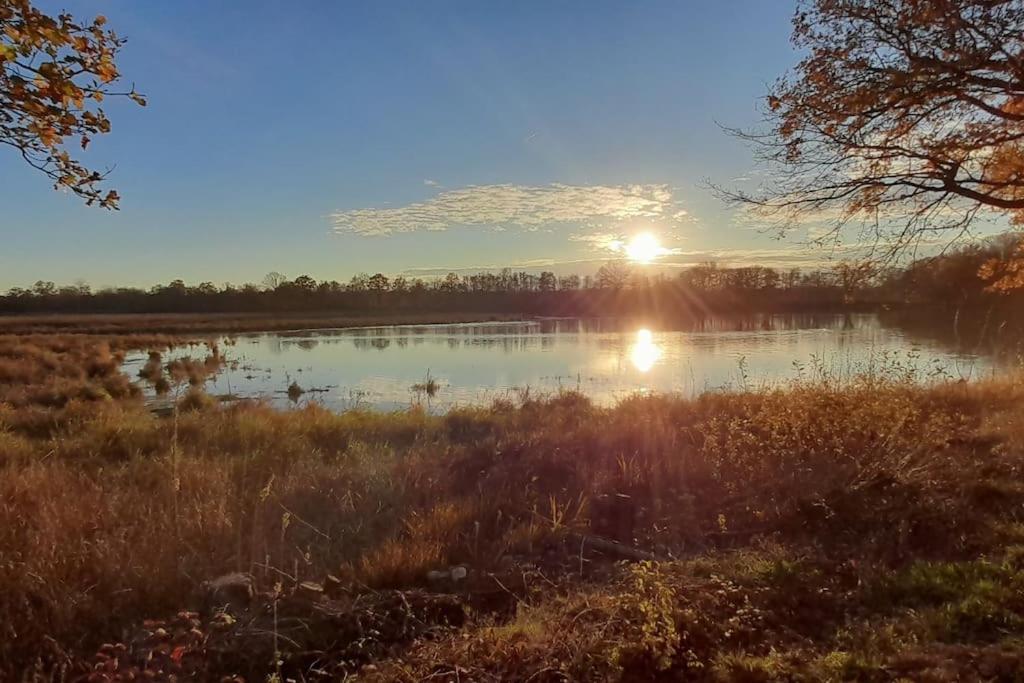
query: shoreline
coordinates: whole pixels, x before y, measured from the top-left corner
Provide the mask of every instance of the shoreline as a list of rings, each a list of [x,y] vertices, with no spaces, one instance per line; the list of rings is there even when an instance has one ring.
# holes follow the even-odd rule
[[[211,314],[187,313],[168,313],[144,314],[126,313],[122,314],[64,314],[0,315],[0,335],[67,334],[112,335],[153,334],[194,335],[272,332],[288,332],[401,325],[423,325],[526,321],[537,317],[513,314],[491,313],[450,313],[363,315],[353,315],[326,313],[320,315],[300,314],[221,313]]]
[[[354,329],[370,327],[540,321],[578,319],[611,319],[656,322],[671,325],[711,318],[787,315],[833,315],[880,314],[898,309],[870,306],[850,306],[791,310],[766,308],[762,310],[714,311],[699,316],[682,310],[679,314],[644,311],[627,315],[546,315],[531,313],[488,312],[484,311],[359,314],[324,312],[302,313],[111,313],[90,313],[0,314],[0,335],[61,334],[121,335],[140,334],[227,334],[249,332],[292,332],[335,329]]]

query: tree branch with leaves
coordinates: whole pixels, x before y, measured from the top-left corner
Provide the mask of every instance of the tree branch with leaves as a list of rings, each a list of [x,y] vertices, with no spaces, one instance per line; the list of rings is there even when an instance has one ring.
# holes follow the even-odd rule
[[[783,234],[812,222],[822,227],[818,242],[841,242],[855,228],[858,242],[868,244],[873,259],[893,259],[924,241],[952,242],[968,233],[981,212],[1004,212],[1019,222],[1024,216],[1024,0],[804,0],[794,16],[793,43],[806,54],[793,71],[776,82],[766,98],[765,127],[760,131],[726,130],[751,144],[764,167],[765,181],[753,191],[714,187],[722,197],[751,209],[754,215]]]
[[[51,17],[38,10],[27,0],[0,0],[0,145],[12,148],[25,162],[51,179],[56,189],[66,189],[84,199],[87,204],[116,210],[119,198],[116,190],[105,190],[100,187],[107,174],[89,168],[72,157],[67,145],[75,143],[85,150],[94,136],[110,132],[110,122],[100,105],[107,97],[126,97],[145,107],[146,100],[132,88],[126,91],[114,89],[121,76],[114,60],[126,41],[105,27],[106,19],[99,15],[89,24],[78,23],[71,15],[64,13]]]

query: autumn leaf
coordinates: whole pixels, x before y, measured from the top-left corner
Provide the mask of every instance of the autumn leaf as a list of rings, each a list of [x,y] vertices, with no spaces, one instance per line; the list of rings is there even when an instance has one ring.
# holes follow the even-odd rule
[[[99,105],[111,96],[127,97],[140,106],[146,106],[145,98],[133,89],[128,94],[112,86],[121,77],[114,59],[125,42],[105,27],[107,19],[100,15],[87,25],[77,23],[71,15],[63,13],[54,18],[34,8],[30,0],[0,0],[0,111],[4,117],[0,130],[0,147],[11,147],[34,168],[50,178],[55,187],[68,190],[82,198],[88,204],[116,210],[120,198],[116,191],[100,189],[104,175],[74,160],[64,146],[66,138],[75,138],[85,150],[95,135],[109,132],[111,125]]]
[[[170,654],[170,658],[176,665],[180,667],[183,658],[187,651],[187,647],[182,645],[178,645],[172,650]]]
[[[118,74],[117,69],[111,61],[104,59],[100,63],[96,69],[96,73],[104,83],[108,83],[117,78]]]

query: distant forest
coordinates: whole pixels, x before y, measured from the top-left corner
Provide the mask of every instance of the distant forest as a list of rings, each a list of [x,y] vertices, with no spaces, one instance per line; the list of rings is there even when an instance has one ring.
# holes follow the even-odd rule
[[[744,311],[807,311],[865,309],[921,304],[961,309],[980,305],[1010,314],[1024,310],[1024,292],[993,292],[991,264],[1002,260],[1023,238],[1009,234],[983,243],[966,246],[945,254],[917,260],[903,268],[879,268],[842,262],[828,268],[783,270],[759,266],[723,267],[710,262],[683,269],[676,275],[648,274],[643,267],[632,267],[621,261],[609,261],[593,276],[556,276],[552,272],[531,273],[508,270],[462,275],[454,273],[431,280],[358,274],[343,283],[335,280],[318,281],[305,274],[293,279],[270,272],[260,284],[218,286],[208,281],[192,286],[178,280],[146,290],[134,288],[106,288],[95,292],[86,284],[63,286],[42,280],[27,288],[13,288],[0,298],[0,313],[147,313],[304,312],[317,311],[375,313],[396,311],[479,312],[574,316],[617,315],[651,313],[669,316]]]

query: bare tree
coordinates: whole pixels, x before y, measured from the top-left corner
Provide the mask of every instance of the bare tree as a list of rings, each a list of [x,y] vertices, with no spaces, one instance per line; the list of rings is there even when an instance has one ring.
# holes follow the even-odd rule
[[[264,288],[271,291],[276,289],[283,284],[288,281],[287,277],[280,273],[275,271],[271,271],[265,275],[262,281]]]
[[[624,289],[629,282],[632,275],[632,270],[625,262],[618,260],[612,260],[602,265],[597,272],[596,279],[598,288],[607,289]]]

